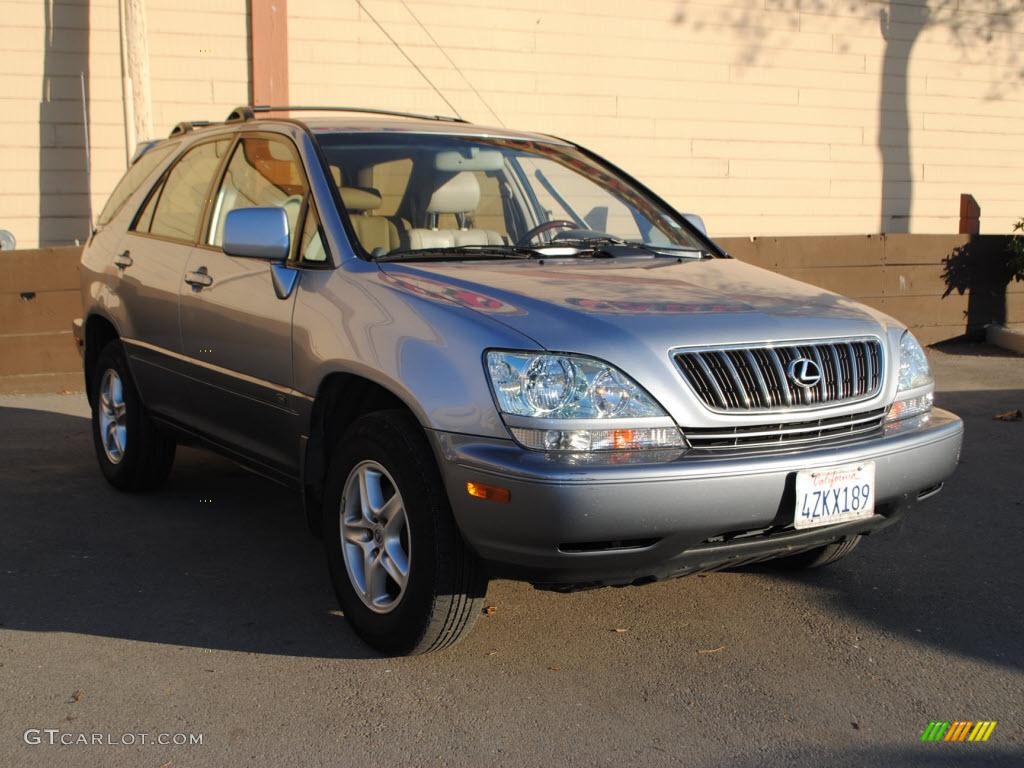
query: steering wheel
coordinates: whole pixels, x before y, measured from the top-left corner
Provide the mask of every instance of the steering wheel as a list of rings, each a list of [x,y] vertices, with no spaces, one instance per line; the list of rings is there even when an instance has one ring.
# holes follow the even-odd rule
[[[578,224],[574,222],[566,220],[552,220],[540,224],[532,228],[523,235],[517,240],[516,245],[521,246],[527,246],[539,235],[553,229],[578,229]]]

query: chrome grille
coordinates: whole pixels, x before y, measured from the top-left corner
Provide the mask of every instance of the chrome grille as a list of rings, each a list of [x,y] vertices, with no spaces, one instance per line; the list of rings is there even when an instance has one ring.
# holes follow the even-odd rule
[[[676,353],[675,359],[686,380],[707,407],[721,411],[767,411],[845,403],[874,397],[881,389],[883,373],[882,345],[875,339],[856,339],[821,343],[775,345],[754,347],[689,350]],[[797,385],[788,374],[790,364],[802,358],[815,362],[822,375],[817,385],[807,388]]]
[[[692,448],[713,450],[760,449],[776,447],[802,446],[807,444],[842,440],[871,434],[882,429],[886,408],[841,416],[791,423],[764,424],[736,427],[700,428],[682,429]]]

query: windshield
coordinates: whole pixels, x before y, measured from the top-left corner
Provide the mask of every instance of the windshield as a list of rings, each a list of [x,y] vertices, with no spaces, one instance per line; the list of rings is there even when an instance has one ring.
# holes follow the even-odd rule
[[[365,255],[374,258],[431,252],[439,254],[502,252],[600,241],[633,244],[647,249],[705,251],[709,248],[673,211],[658,204],[647,193],[571,146],[537,141],[424,134],[327,133],[318,137],[352,229]]]

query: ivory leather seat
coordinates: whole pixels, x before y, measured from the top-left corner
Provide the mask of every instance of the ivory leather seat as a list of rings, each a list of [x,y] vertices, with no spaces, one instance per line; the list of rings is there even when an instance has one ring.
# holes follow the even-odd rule
[[[389,252],[399,247],[400,239],[398,230],[394,223],[385,217],[373,215],[372,211],[379,209],[383,203],[380,192],[375,189],[366,187],[342,187],[338,189],[344,205],[350,215],[350,219],[360,243],[367,252],[380,254]]]
[[[479,183],[475,175],[469,172],[462,172],[457,174],[436,190],[431,197],[427,207],[428,220],[432,225],[425,228],[413,228],[407,233],[410,248],[417,249],[466,245],[499,245],[505,242],[501,235],[495,231],[466,227],[468,215],[476,211],[479,206],[481,195]],[[438,218],[441,214],[454,214],[460,223],[460,229],[440,229],[436,226]]]

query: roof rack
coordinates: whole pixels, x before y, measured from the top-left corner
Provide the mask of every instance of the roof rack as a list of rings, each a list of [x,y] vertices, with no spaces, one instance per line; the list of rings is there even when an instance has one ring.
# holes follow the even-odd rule
[[[209,126],[214,124],[210,121],[201,120],[203,121],[183,121],[174,126],[174,127],[168,137],[172,137],[188,133],[195,129]]]
[[[345,112],[380,115],[447,122],[468,123],[468,121],[460,117],[424,114],[382,109],[346,106],[280,106],[258,105],[246,105],[235,108],[228,116],[226,123],[245,122],[255,119],[258,113],[279,112]]]

